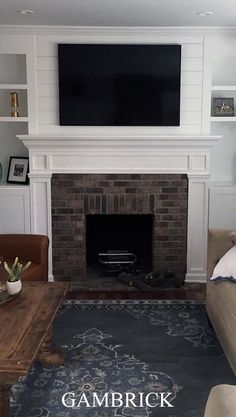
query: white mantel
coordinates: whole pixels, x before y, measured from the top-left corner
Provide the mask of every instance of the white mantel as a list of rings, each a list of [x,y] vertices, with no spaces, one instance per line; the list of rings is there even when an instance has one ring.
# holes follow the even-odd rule
[[[156,135],[153,128],[104,128],[78,128],[78,134],[50,135],[41,134],[37,135],[22,135],[18,136],[29,150],[30,166],[30,175],[31,217],[32,233],[38,233],[47,234],[51,240],[52,235],[51,226],[51,177],[53,173],[184,173],[188,175],[189,181],[188,208],[188,223],[187,268],[186,281],[205,281],[206,277],[207,236],[208,224],[208,196],[209,162],[210,150],[220,138],[220,136],[210,136]],[[52,259],[50,246],[49,279],[52,280]]]

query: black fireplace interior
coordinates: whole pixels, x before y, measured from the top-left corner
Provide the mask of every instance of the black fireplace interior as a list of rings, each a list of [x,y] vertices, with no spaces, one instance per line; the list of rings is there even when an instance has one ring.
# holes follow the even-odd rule
[[[152,246],[153,224],[153,216],[148,214],[146,215],[100,215],[86,215],[86,261],[87,267],[105,267],[100,260],[118,259],[122,259],[122,255],[115,255],[124,253],[123,259],[133,260],[134,256],[138,258],[134,264],[130,264],[130,268],[148,271],[152,271]],[[129,263],[120,264],[120,268],[129,267]],[[107,258],[106,253],[112,254],[113,258],[109,256]],[[103,253],[103,257],[98,255]]]

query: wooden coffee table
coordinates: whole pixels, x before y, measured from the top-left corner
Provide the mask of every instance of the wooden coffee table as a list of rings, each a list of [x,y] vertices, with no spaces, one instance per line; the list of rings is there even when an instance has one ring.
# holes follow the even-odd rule
[[[53,346],[53,337],[52,324],[57,311],[68,289],[68,284],[62,283],[33,282],[23,283],[23,289],[17,298],[7,304],[0,307],[0,417],[10,417],[10,399],[11,385],[15,383],[19,377],[25,376],[31,368],[32,363],[36,360],[54,366],[63,364],[64,357],[62,351]]]

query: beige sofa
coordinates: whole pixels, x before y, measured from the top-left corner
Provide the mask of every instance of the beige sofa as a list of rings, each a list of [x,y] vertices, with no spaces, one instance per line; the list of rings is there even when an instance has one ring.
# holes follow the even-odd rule
[[[209,318],[217,335],[221,345],[230,364],[235,375],[236,375],[236,283],[228,282],[222,282],[217,284],[208,280],[206,292],[206,307]],[[218,385],[211,389],[207,402],[205,410],[204,417],[236,417],[236,386],[228,385]],[[233,245],[231,234],[232,230],[222,230],[214,229],[209,231],[208,246],[208,279],[212,274],[213,270],[217,262]]]
[[[217,335],[220,343],[231,366],[236,376],[236,283],[228,282],[222,282],[220,283],[210,282],[208,278],[206,293],[206,308],[208,316]],[[231,234],[232,230],[220,230],[214,229],[209,231],[208,246],[208,277],[210,277],[217,262],[233,245]]]

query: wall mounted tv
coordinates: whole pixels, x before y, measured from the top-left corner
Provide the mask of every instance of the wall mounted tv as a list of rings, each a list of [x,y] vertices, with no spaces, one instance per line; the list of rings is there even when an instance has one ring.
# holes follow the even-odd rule
[[[181,45],[119,44],[58,44],[59,68],[59,87],[60,125],[73,126],[83,125],[96,126],[178,126],[180,117],[180,85],[181,63]]]

